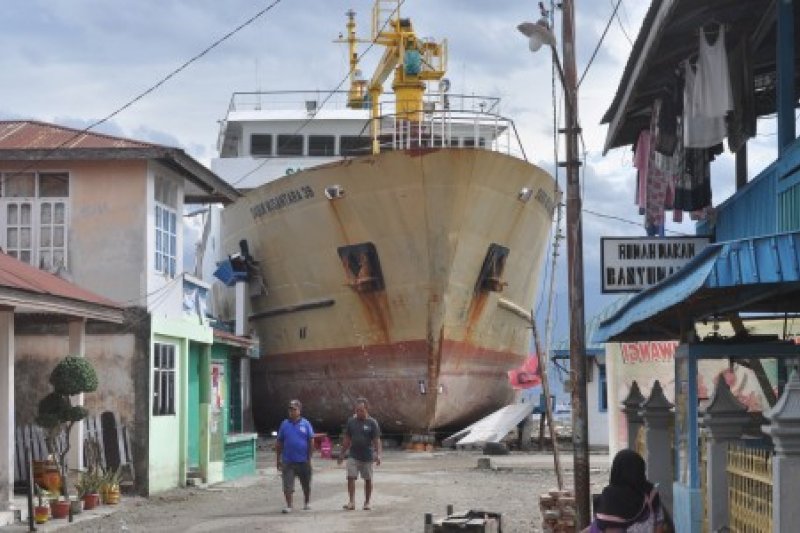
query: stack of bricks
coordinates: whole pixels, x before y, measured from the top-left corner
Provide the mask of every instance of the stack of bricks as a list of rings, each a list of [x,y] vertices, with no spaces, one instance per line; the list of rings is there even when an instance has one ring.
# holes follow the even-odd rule
[[[572,533],[576,531],[576,507],[574,494],[570,491],[553,489],[539,497],[539,505],[542,518],[542,529],[544,533]]]

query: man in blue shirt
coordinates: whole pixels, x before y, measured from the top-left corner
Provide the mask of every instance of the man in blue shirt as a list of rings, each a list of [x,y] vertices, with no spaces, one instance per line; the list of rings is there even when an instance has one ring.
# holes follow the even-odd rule
[[[311,473],[311,455],[313,450],[312,441],[314,433],[311,424],[301,416],[302,403],[298,400],[292,400],[289,405],[289,417],[282,422],[278,431],[276,444],[277,462],[276,466],[281,473],[286,505],[282,512],[286,514],[292,512],[294,485],[295,476],[299,479],[304,496],[304,510],[310,510],[309,504]]]

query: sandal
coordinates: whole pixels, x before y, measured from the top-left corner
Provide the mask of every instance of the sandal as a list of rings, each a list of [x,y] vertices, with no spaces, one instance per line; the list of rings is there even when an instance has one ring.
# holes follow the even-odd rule
[[[349,503],[344,505],[343,504],[343,509],[346,510],[351,511],[355,510],[355,504]]]
[[[363,507],[364,512],[365,511],[367,511],[371,510],[371,508],[370,504],[366,503],[365,503]]]

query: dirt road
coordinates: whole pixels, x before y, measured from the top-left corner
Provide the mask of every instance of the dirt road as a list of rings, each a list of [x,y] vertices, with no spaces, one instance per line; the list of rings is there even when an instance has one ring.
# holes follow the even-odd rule
[[[271,455],[264,455],[258,476],[203,489],[196,488],[175,490],[146,499],[127,497],[120,508],[110,515],[78,522],[71,525],[52,523],[40,528],[43,533],[57,528],[61,532],[188,532],[259,531],[276,533],[401,532],[423,532],[424,513],[433,513],[435,518],[443,517],[447,505],[452,504],[456,510],[478,509],[502,513],[503,531],[507,533],[539,531],[538,495],[556,485],[551,455],[523,453],[491,457],[492,469],[477,469],[481,453],[476,451],[409,452],[396,450],[386,452],[383,463],[376,471],[372,511],[345,511],[346,494],[344,469],[331,460],[315,459],[310,512],[297,510],[287,515],[281,514],[283,503],[279,477],[274,468],[265,468],[274,460]],[[608,456],[591,455],[592,492],[600,492],[608,477]],[[572,487],[571,452],[563,452],[567,488]],[[363,483],[358,481],[357,501],[363,501]]]

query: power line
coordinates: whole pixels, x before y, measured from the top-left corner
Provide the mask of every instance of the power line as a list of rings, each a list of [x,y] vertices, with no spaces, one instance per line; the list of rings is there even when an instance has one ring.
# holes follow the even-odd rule
[[[625,28],[622,21],[619,13],[617,13],[616,18],[621,31],[629,43],[632,48],[633,46],[633,42],[631,38]],[[621,7],[624,14],[624,3]],[[608,1],[613,5],[613,0]]]
[[[582,211],[584,213],[593,215],[599,217],[613,220],[636,226],[642,228],[641,222],[634,221],[620,217],[597,212],[589,209],[584,208]],[[665,229],[665,233],[666,232],[672,233],[679,236],[689,236],[694,237],[695,235],[688,234],[686,233],[673,230]]]
[[[554,60],[551,64],[551,98],[553,111],[553,128],[554,182],[554,197],[558,199],[558,148],[559,144],[558,125],[560,116],[559,113],[560,109],[558,105],[556,85],[557,73],[557,66]],[[544,302],[546,292],[545,288],[548,277],[555,276],[556,259],[558,255],[558,251],[560,235],[561,207],[563,203],[559,201],[556,206],[556,227],[548,244],[548,249],[552,248],[553,264],[553,268],[550,270],[550,260],[545,262],[539,301],[536,310],[536,314],[538,315]],[[550,27],[553,28],[554,18],[554,0],[550,1],[550,9],[547,13],[550,19]],[[548,304],[548,319],[550,315],[550,304]],[[545,326],[545,336],[547,337],[547,326]],[[546,337],[545,344],[547,351],[547,339]]]
[[[231,37],[277,6],[283,0],[274,0],[272,3],[220,38],[181,65],[152,86],[104,118],[92,124],[86,129],[89,130],[107,121],[156,90],[176,75]]]
[[[585,69],[578,82],[578,86],[579,88],[582,82],[593,62],[602,44],[611,24],[616,16],[617,12],[622,0],[618,0],[601,36],[595,48]]]
[[[43,156],[34,160],[21,170],[17,171],[14,175],[18,175],[29,170],[37,163],[42,161],[50,154],[55,152],[96,127],[104,123],[132,106],[162,86],[168,81],[231,37],[277,6],[283,0],[274,0],[274,1],[241,24],[220,38],[165,76],[156,83],[103,118],[96,121],[73,135],[53,148],[47,150]]]

